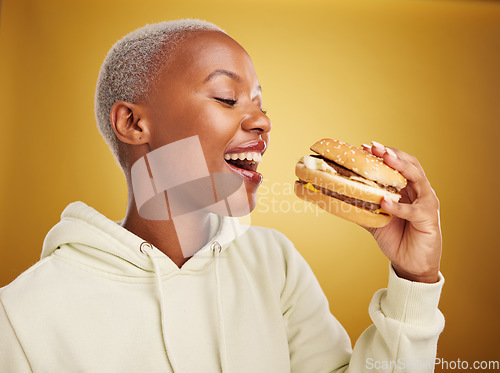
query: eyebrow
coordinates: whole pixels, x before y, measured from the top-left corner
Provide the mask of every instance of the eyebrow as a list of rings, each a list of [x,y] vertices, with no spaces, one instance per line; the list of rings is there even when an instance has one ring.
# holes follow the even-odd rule
[[[217,69],[212,72],[204,79],[204,83],[205,83],[216,77],[216,76],[223,75],[227,76],[232,79],[238,82],[242,81],[241,77],[235,73],[228,70],[222,69]],[[262,90],[260,85],[259,84],[256,88],[257,91],[261,92]]]
[[[241,80],[241,78],[236,74],[228,70],[222,69],[217,69],[212,72],[205,78],[204,82],[207,82],[212,79],[219,75],[225,75],[236,81],[240,82]]]

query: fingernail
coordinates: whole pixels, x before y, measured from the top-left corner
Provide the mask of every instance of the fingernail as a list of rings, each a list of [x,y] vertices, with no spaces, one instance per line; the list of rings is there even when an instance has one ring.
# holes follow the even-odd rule
[[[367,148],[371,148],[371,146],[366,144],[362,144],[362,147]]]
[[[386,149],[385,148],[385,146],[375,141],[372,141],[373,146],[374,146],[379,149],[382,150]]]
[[[386,152],[389,156],[390,158],[397,159],[397,156],[392,149],[388,148],[386,148]]]
[[[383,198],[385,202],[389,205],[392,205],[393,203],[392,199],[388,198],[390,197],[384,196]]]

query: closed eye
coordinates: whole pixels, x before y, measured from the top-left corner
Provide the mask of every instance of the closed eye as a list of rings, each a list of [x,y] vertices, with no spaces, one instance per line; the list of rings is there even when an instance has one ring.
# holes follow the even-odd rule
[[[230,106],[234,106],[237,102],[237,100],[229,99],[224,98],[214,97],[215,100],[222,103]]]

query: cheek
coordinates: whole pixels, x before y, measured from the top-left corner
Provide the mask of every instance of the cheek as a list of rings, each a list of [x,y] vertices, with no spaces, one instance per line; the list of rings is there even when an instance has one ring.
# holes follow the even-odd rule
[[[227,109],[219,108],[215,107],[210,107],[205,110],[198,113],[197,123],[198,123],[199,136],[207,137],[213,139],[214,141],[234,136],[235,133],[239,125],[238,117],[236,113],[232,113]]]
[[[148,119],[153,122],[151,148],[155,149],[173,142],[197,135],[201,144],[204,159],[210,172],[225,172],[223,154],[227,146],[236,133],[239,125],[237,114],[204,99],[194,98],[193,100],[180,102],[164,102],[163,110],[153,110]]]
[[[147,114],[147,119],[150,123],[150,126],[153,149],[167,144],[173,142],[197,135],[201,138],[208,129],[209,123],[213,122],[213,115],[204,108],[203,102],[194,98],[189,99],[189,95],[178,95],[184,98],[179,100],[178,96],[170,100],[165,99],[151,106]]]
[[[222,172],[221,165],[225,164],[223,156],[225,150],[237,132],[238,126],[238,121],[227,116],[224,116],[217,113],[209,112],[205,112],[199,119],[200,126],[197,133],[199,137],[206,160],[210,172]]]

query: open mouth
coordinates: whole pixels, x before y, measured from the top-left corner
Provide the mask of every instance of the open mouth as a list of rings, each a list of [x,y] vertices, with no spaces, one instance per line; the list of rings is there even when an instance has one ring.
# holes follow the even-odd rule
[[[262,182],[263,176],[257,170],[258,164],[262,161],[262,156],[260,152],[246,152],[244,153],[226,153],[224,156],[225,161],[231,170],[233,172],[241,176],[245,180],[251,183],[258,185]]]
[[[253,140],[227,149],[224,155],[224,159],[230,170],[240,176],[246,181],[259,186],[264,177],[257,170],[258,165],[262,160],[262,154],[265,150],[267,145],[261,138],[257,140]]]
[[[245,153],[226,153],[224,156],[225,161],[233,167],[245,170],[250,171],[256,172],[258,165],[262,160],[262,156],[261,153],[255,152],[247,152]]]

